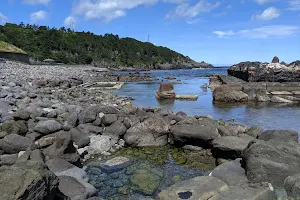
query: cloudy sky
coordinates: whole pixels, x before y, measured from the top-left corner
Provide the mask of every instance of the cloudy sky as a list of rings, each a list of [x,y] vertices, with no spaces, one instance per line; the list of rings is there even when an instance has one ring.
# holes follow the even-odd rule
[[[149,34],[151,43],[168,47],[189,56],[198,61],[204,60],[214,64],[231,64],[246,60],[255,61],[271,61],[273,56],[277,55],[282,60],[288,62],[300,59],[300,0],[1,0],[0,13],[0,25],[7,22],[20,23],[33,23],[58,28],[62,26],[70,27],[72,23],[76,31],[89,31],[98,34],[110,33],[117,34],[121,37],[132,37],[146,42]]]

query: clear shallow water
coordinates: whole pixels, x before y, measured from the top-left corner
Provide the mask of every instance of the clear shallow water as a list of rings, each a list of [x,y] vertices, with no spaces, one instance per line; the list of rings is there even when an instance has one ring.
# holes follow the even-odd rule
[[[183,111],[190,115],[210,115],[215,119],[225,119],[223,120],[234,119],[238,123],[250,126],[258,125],[266,129],[292,129],[298,131],[300,134],[300,105],[270,104],[261,103],[237,104],[214,104],[212,100],[212,93],[210,89],[204,90],[200,87],[209,82],[208,77],[213,74],[227,74],[227,68],[215,68],[213,69],[181,70],[155,71],[146,72],[160,79],[159,81],[153,82],[147,82],[127,83],[118,91],[114,91],[117,95],[134,97],[136,99],[132,103],[137,106],[146,107],[159,107],[168,109],[176,112],[179,111]],[[176,101],[173,103],[161,103],[156,100],[155,95],[161,80],[168,81],[162,78],[168,75],[173,75],[177,80],[181,80],[182,84],[175,84],[174,87],[176,94],[198,94],[199,96],[197,101]]]

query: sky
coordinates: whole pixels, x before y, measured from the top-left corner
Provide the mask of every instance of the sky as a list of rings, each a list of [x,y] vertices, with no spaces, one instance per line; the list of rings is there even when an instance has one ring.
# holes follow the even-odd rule
[[[112,33],[117,34],[121,37],[131,37],[143,41],[147,41],[149,36],[150,42],[158,46],[165,46],[188,56],[197,61],[205,61],[216,65],[233,64],[244,61],[257,61],[270,62],[274,56],[278,56],[281,61],[290,62],[300,59],[300,0],[0,0],[0,24],[21,22],[42,25],[59,28],[63,26],[68,28],[73,27],[75,31],[88,31],[98,34]]]

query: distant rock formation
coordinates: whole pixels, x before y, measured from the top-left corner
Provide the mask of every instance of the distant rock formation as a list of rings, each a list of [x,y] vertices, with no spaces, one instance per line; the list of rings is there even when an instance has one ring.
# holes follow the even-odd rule
[[[276,56],[275,56],[272,61],[272,63],[279,63],[280,62],[278,57]]]
[[[272,62],[273,63],[250,62],[242,62],[238,64],[234,65],[228,69],[228,74],[241,79],[248,82],[299,82],[300,80],[300,61],[296,61],[289,64],[279,63],[279,59],[275,56]]]
[[[160,100],[175,100],[176,94],[175,96],[174,88],[172,83],[161,83],[160,86],[159,90],[156,93],[156,98]]]

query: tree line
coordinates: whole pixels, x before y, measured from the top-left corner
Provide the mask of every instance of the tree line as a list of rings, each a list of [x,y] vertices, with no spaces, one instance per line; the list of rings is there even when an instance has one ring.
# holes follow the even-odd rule
[[[165,47],[156,46],[148,42],[143,42],[130,38],[121,38],[117,35],[112,34],[98,35],[88,32],[75,32],[68,28],[62,27],[58,29],[48,27],[22,23],[18,24],[7,23],[3,26],[0,25],[0,40],[10,43],[26,51],[31,58],[37,60],[41,61],[45,59],[52,59],[58,62],[68,64],[89,64],[93,62],[112,64],[122,66],[155,66],[159,64],[182,62],[189,62],[191,59]]]

